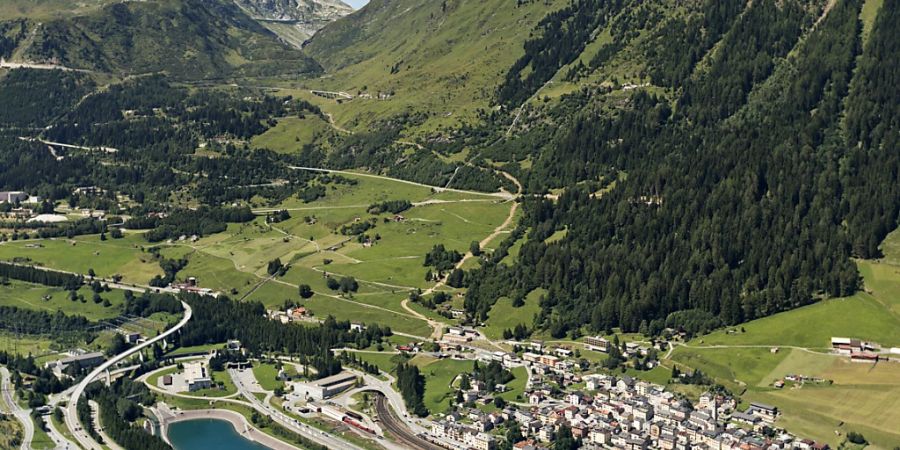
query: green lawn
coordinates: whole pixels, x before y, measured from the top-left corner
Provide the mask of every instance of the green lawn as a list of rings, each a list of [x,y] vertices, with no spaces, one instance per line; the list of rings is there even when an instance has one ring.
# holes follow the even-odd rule
[[[489,313],[489,316],[485,326],[482,330],[486,336],[492,339],[501,339],[503,330],[507,329],[511,330],[517,325],[521,324],[528,328],[532,327],[534,320],[534,316],[539,313],[540,309],[539,302],[540,297],[547,292],[543,289],[536,289],[527,295],[523,306],[516,308],[512,306],[512,300],[507,297],[503,297],[499,298]]]
[[[760,401],[778,406],[784,412],[778,424],[799,435],[839,445],[847,431],[860,431],[878,448],[892,448],[900,443],[900,431],[895,425],[900,422],[900,363],[882,362],[875,365],[849,362],[847,358],[826,354],[832,336],[852,337],[875,341],[886,347],[900,346],[900,270],[900,232],[894,231],[881,246],[886,257],[876,261],[857,261],[866,289],[848,298],[825,300],[812,305],[750,322],[732,329],[732,334],[723,330],[695,339],[688,344],[694,347],[678,347],[672,354],[672,361],[700,369],[737,393],[745,390],[744,401]],[[772,383],[788,374],[799,374],[831,380],[834,384],[808,385],[798,388],[773,389]],[[783,347],[788,345],[811,348],[813,352]],[[781,346],[779,353],[769,353],[769,346]],[[727,348],[701,348],[705,346],[736,346]],[[762,346],[750,348],[737,346]]]
[[[81,288],[78,293],[85,298],[85,302],[78,300],[70,300],[68,291],[58,288],[12,280],[8,286],[0,286],[0,305],[50,312],[61,311],[68,315],[81,315],[92,321],[104,320],[114,318],[121,314],[124,301],[123,291],[117,290],[101,293],[101,298],[109,300],[111,305],[107,307],[93,301],[93,291],[87,287]]]
[[[448,359],[438,360],[421,356],[416,356],[410,362],[418,366],[426,381],[424,400],[425,405],[432,414],[441,413],[449,408],[449,399],[453,399],[455,391],[450,385],[451,381],[459,374],[463,372],[471,372],[474,362]]]
[[[276,126],[251,139],[251,146],[255,148],[266,148],[281,153],[298,153],[304,145],[312,144],[334,134],[329,124],[317,116],[309,115],[305,118],[287,117],[278,119]]]
[[[396,353],[381,353],[355,352],[356,356],[360,359],[366,361],[371,364],[375,364],[380,370],[386,373],[392,373],[396,367],[400,355]]]
[[[341,320],[351,320],[366,323],[377,323],[389,326],[395,331],[421,336],[429,336],[432,330],[424,320],[379,309],[371,308],[355,304],[351,302],[319,295],[315,295],[304,303],[321,319],[331,315]],[[397,301],[401,301],[403,297],[399,297]]]
[[[237,389],[227,371],[212,371],[211,373],[214,384],[222,383],[223,387],[221,389],[217,387],[195,391],[190,395],[213,397],[224,397],[236,393]]]
[[[276,379],[278,372],[274,363],[257,363],[253,365],[252,371],[261,388],[268,391],[273,391],[278,387],[284,388],[284,382]]]
[[[32,417],[34,424],[34,436],[30,447],[35,450],[50,450],[56,447],[54,441],[50,438],[49,434],[42,429],[42,424],[40,419]]]
[[[122,274],[124,282],[146,284],[153,276],[162,274],[161,268],[151,254],[142,251],[141,248],[151,246],[138,234],[126,234],[123,239],[109,239],[102,242],[97,235],[80,236],[74,239],[54,239],[5,242],[0,247],[0,260],[11,260],[15,258],[27,258],[36,263],[40,263],[48,267],[82,274],[86,274],[92,268],[99,277],[110,277],[115,274]]]

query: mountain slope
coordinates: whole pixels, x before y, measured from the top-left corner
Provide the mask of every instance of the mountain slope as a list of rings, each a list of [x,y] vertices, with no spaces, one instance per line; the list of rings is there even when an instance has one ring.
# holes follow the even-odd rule
[[[374,0],[358,12],[326,26],[311,39],[304,49],[329,71],[329,78],[321,81],[320,86],[331,90],[370,94],[374,98],[381,94],[390,100],[356,99],[353,104],[334,107],[336,119],[352,127],[366,124],[374,116],[382,117],[405,112],[420,114],[425,122],[423,130],[475,121],[477,109],[489,107],[503,72],[523,52],[522,45],[528,36],[523,30],[529,30],[548,13],[565,5],[565,0],[516,2],[505,0]]]
[[[290,43],[298,47],[321,28],[330,23],[353,12],[353,8],[339,0],[234,0],[242,8],[252,17]]]
[[[15,51],[18,59],[34,62],[51,62],[70,67],[120,75],[137,74],[162,71],[178,78],[192,79],[263,75],[276,75],[309,73],[320,70],[316,63],[300,52],[285,45],[274,35],[249,17],[235,5],[214,0],[151,0],[153,1],[115,3],[96,8],[79,15],[55,18],[42,22],[28,20],[26,24],[28,38],[19,43],[20,48]]]

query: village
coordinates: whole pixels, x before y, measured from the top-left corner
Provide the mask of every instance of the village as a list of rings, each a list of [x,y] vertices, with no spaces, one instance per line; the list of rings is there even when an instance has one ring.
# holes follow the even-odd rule
[[[515,448],[525,450],[550,449],[564,428],[587,449],[732,449],[828,449],[826,445],[778,431],[774,423],[781,413],[775,406],[752,402],[743,411],[739,407],[739,400],[724,391],[718,392],[713,389],[701,395],[697,404],[666,388],[624,374],[620,376],[598,373],[585,374],[573,369],[578,365],[573,359],[573,350],[561,347],[549,348],[535,341],[520,356],[497,351],[482,360],[499,361],[505,369],[524,365],[530,374],[524,402],[512,402],[491,413],[475,407],[464,406],[434,420],[428,439],[446,448],[490,450],[500,442],[490,432],[512,420],[526,439],[516,444]],[[502,391],[503,386],[488,388],[479,382],[472,382],[469,390],[462,393],[464,405],[491,404],[491,392]],[[586,337],[583,342],[585,350],[608,352],[612,343],[601,337]],[[633,343],[623,344],[624,354],[646,354],[648,349]]]

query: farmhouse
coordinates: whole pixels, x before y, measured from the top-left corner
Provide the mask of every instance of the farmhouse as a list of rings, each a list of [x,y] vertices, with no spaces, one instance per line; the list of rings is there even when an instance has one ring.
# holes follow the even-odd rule
[[[831,340],[832,349],[839,353],[848,355],[853,353],[878,350],[878,345],[868,342],[862,341],[858,339],[838,337],[832,337]]]

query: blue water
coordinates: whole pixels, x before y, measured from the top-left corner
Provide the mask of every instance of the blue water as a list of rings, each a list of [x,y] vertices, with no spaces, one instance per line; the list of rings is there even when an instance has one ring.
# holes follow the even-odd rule
[[[175,450],[271,450],[267,447],[246,439],[239,435],[232,425],[228,421],[213,419],[194,419],[175,423],[168,425],[168,437]]]

